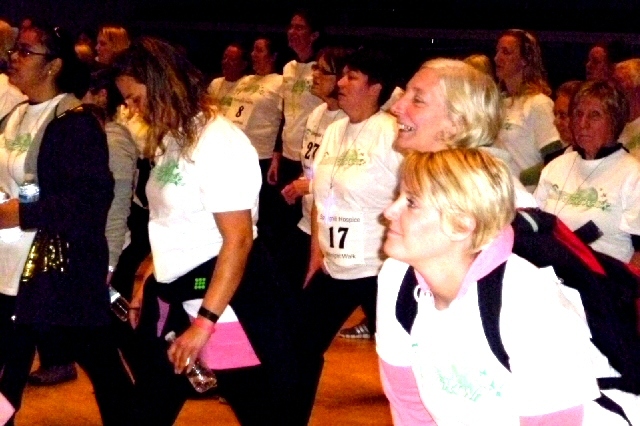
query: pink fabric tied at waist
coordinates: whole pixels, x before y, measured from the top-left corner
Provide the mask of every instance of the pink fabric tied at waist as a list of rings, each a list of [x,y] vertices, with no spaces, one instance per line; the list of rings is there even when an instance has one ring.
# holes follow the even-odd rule
[[[0,393],[0,425],[5,425],[14,414],[15,410],[11,403],[5,398],[3,394]]]
[[[215,325],[215,330],[201,351],[199,358],[205,365],[214,370],[220,370],[244,367],[256,366],[261,364],[242,326],[239,322],[220,322]]]
[[[214,332],[200,352],[199,359],[209,368],[215,370],[220,370],[245,367],[256,366],[261,364],[242,326],[238,321],[232,322],[217,322]],[[169,309],[169,304],[158,298],[159,308],[159,318],[157,326],[157,335],[159,338],[166,322]],[[195,319],[190,316],[192,322]]]

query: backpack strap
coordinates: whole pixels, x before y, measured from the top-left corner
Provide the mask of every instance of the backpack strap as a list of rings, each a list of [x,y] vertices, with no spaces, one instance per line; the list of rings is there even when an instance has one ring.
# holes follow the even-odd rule
[[[628,426],[633,426],[620,405],[607,396],[601,392],[600,397],[595,400],[595,402],[605,409],[614,413],[622,417],[630,425]]]
[[[509,357],[503,344],[500,332],[500,315],[502,300],[502,285],[506,266],[506,262],[504,262],[486,276],[478,281],[478,300],[482,325],[486,337],[490,347],[494,355],[502,365],[510,371]],[[622,417],[631,426],[632,425],[621,406],[601,392],[600,397],[595,400],[600,406]]]
[[[414,293],[415,289],[418,284],[414,269],[413,267],[409,267],[406,272],[399,290],[396,302],[396,318],[408,334],[410,333],[417,313],[417,301],[415,300]]]
[[[483,329],[490,347],[492,351],[498,360],[506,369],[510,371],[509,357],[505,349],[501,338],[500,329],[500,316],[502,301],[502,287],[506,263],[504,262],[490,273],[478,281],[477,289],[478,293],[478,301]]]

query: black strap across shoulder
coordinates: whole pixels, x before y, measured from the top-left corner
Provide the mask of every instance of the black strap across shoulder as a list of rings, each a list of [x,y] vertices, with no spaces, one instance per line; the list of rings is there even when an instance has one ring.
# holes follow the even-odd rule
[[[478,301],[483,329],[489,345],[494,355],[502,365],[510,371],[509,356],[504,347],[500,332],[500,314],[502,302],[502,286],[506,264],[505,262],[491,272],[486,276],[478,281]],[[627,423],[631,424],[622,407],[605,395],[601,393],[600,397],[595,400],[599,405],[606,409],[623,417]]]
[[[409,267],[406,272],[399,290],[396,302],[396,318],[408,334],[410,333],[417,313],[417,301],[415,300],[414,293],[415,289],[418,284],[414,269],[413,267]]]
[[[489,345],[492,351],[501,364],[510,371],[509,357],[505,349],[501,338],[500,329],[500,316],[502,304],[502,286],[506,262],[504,262],[483,278],[478,281],[477,289],[478,293],[478,301],[483,329]]]

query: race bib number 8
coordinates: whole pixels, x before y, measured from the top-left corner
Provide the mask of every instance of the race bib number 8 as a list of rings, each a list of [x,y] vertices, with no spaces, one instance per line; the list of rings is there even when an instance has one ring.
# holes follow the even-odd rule
[[[318,216],[319,242],[326,259],[337,265],[345,267],[364,264],[364,234],[363,213],[337,209],[318,211]]]

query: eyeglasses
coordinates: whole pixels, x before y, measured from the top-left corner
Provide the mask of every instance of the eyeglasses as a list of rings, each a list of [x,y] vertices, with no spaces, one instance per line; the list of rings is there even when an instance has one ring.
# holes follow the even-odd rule
[[[51,55],[49,53],[45,53],[35,52],[23,45],[20,46],[15,46],[7,51],[7,54],[11,56],[15,53],[17,53],[19,57],[24,58],[35,55],[47,57]]]
[[[317,64],[313,64],[312,67],[312,71],[319,71],[322,75],[329,76],[336,75],[336,73],[335,73],[330,70],[325,69],[320,66]]]

